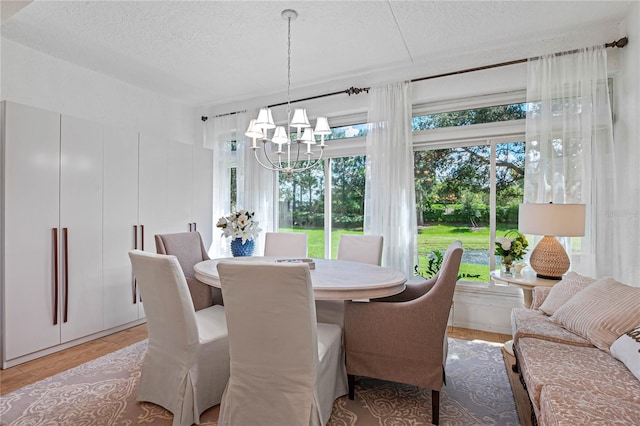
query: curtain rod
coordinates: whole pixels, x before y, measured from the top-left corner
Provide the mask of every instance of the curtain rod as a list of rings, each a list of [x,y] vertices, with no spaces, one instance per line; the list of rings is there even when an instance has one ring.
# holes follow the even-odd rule
[[[490,69],[527,62],[530,59],[536,59],[540,57],[526,58],[499,63],[471,68],[418,78],[410,80],[411,83],[432,79],[461,74]],[[368,93],[371,87],[361,88],[350,87],[349,89],[293,100],[290,102],[293,103],[307,101],[341,94],[354,95],[364,92]],[[603,44],[605,48],[624,48],[628,43],[628,37],[624,37],[615,41]],[[573,50],[555,53],[554,55],[559,56],[569,54],[577,53],[580,49]],[[244,111],[233,112],[216,115],[218,117],[237,114]],[[287,101],[270,105],[266,107],[272,107],[286,105]],[[206,121],[208,117],[203,116],[201,121]]]

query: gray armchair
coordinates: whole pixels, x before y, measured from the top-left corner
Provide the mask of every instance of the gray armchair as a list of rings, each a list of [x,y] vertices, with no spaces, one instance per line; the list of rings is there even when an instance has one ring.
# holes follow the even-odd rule
[[[199,232],[182,232],[184,233],[162,234],[155,235],[156,249],[158,254],[168,255],[172,255],[176,256],[186,278],[190,294],[196,311],[206,308],[215,304],[223,305],[221,290],[201,282],[195,278],[195,273],[194,268],[195,264],[210,259],[205,249]]]
[[[345,302],[344,332],[345,336],[346,362],[349,385],[349,397],[353,400],[355,376],[364,376],[408,384],[432,390],[432,422],[437,425],[439,421],[439,392],[445,382],[445,366],[447,354],[446,328],[462,256],[463,251],[461,241],[456,241],[450,245],[445,254],[441,269],[431,286],[429,282],[415,288],[410,300],[396,302],[391,301],[362,303],[354,302]]]

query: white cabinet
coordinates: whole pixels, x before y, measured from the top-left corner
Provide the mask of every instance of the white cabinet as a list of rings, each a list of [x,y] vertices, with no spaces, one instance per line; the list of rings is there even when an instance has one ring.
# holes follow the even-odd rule
[[[144,312],[137,291],[132,273],[128,252],[140,246],[140,228],[138,220],[138,132],[134,130],[105,127],[104,138],[104,162],[103,257],[104,315],[105,330],[144,318]]]
[[[211,242],[212,216],[212,187],[213,159],[211,150],[195,145],[191,145],[156,137],[141,133],[140,138],[139,177],[139,223],[144,232],[144,251],[155,252],[154,234],[200,231],[207,250]]]
[[[3,360],[9,359],[55,345],[60,343],[60,323],[59,232],[60,118],[59,114],[11,103],[5,103],[3,142],[4,146],[3,183],[3,228],[4,232],[3,247]]]
[[[102,258],[103,162],[103,126],[97,123],[63,115],[61,119],[60,146],[60,200],[61,260],[62,304],[61,342],[66,342],[98,332],[103,330]]]
[[[7,367],[107,333],[112,330],[144,321],[144,310],[132,274],[128,252],[135,248],[156,252],[154,234],[195,230],[196,224],[208,249],[211,240],[212,184],[212,158],[210,150],[141,134],[136,130],[121,129],[6,101],[3,105],[2,152],[2,249],[2,294],[0,312],[2,316],[2,365]]]
[[[4,361],[92,334],[103,329],[102,300],[102,128],[97,124],[14,103],[5,102],[3,201],[4,210],[3,327],[3,357]]]
[[[150,252],[156,252],[154,235],[167,232],[168,226],[167,210],[168,206],[168,176],[167,172],[168,156],[168,140],[160,138],[154,138],[142,133],[139,136],[139,197],[138,201],[139,213],[140,234],[141,242],[138,248]]]

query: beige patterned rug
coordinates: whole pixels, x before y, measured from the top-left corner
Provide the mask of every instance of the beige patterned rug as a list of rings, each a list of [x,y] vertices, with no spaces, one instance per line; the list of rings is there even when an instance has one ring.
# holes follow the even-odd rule
[[[136,402],[136,396],[141,364],[147,345],[145,340],[128,347],[0,397],[0,424],[8,426],[63,425],[170,425],[173,417],[169,412],[153,404]],[[519,425],[515,404],[499,345],[485,342],[449,339],[449,355],[447,363],[447,384],[441,394],[440,425]],[[361,378],[357,383],[355,400],[351,401],[345,396],[335,401],[329,426],[355,425],[418,425],[431,424],[431,391],[397,383]],[[217,425],[218,405],[204,412],[201,419],[203,425]]]

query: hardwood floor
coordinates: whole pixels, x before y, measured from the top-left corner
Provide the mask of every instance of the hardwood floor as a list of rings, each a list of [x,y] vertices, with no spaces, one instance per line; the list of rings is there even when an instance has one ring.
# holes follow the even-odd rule
[[[29,384],[33,383],[64,371],[107,354],[147,338],[147,328],[146,323],[138,326],[79,345],[59,352],[0,371],[0,396],[21,388]]]
[[[144,324],[101,338],[13,367],[0,371],[0,395],[6,394],[28,385],[107,354],[147,338],[147,328]],[[448,327],[447,332],[449,337],[467,340],[481,340],[502,343],[510,339],[510,335],[501,334],[453,327]]]

